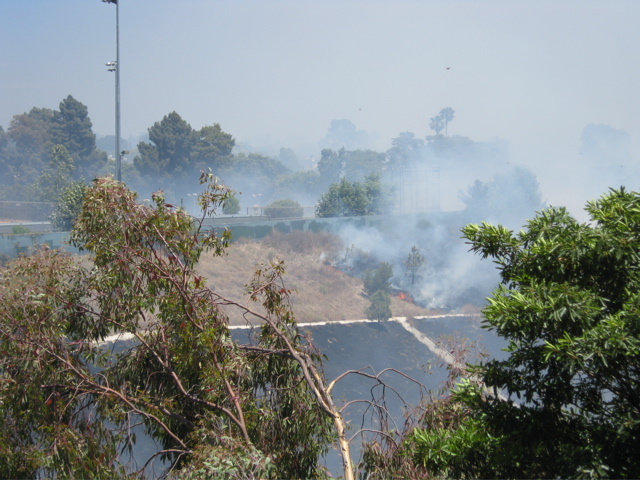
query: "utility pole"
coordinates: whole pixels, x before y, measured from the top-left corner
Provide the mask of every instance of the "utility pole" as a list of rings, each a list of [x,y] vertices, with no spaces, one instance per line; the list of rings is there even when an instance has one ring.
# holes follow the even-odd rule
[[[116,171],[116,181],[122,181],[121,174],[121,160],[124,153],[120,149],[120,138],[121,134],[120,121],[120,73],[119,36],[119,5],[118,0],[101,0],[106,3],[112,3],[116,5],[116,61],[107,63],[109,70],[115,72],[115,149]]]

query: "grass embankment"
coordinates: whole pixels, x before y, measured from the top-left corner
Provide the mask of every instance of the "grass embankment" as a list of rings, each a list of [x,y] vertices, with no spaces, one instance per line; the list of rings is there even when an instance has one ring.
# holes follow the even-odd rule
[[[198,270],[208,279],[208,285],[217,293],[244,305],[249,303],[245,287],[253,276],[256,266],[274,260],[283,260],[286,272],[285,283],[286,287],[295,291],[290,298],[297,322],[313,322],[358,319],[364,318],[364,311],[369,305],[369,300],[361,295],[363,288],[362,281],[332,267],[331,263],[336,256],[343,252],[343,247],[338,238],[328,234],[295,231],[284,235],[277,234],[260,241],[240,241],[231,245],[223,257],[202,256]],[[433,314],[434,312],[392,296],[391,312],[395,316],[416,316]],[[234,309],[227,309],[232,325],[244,324],[246,320]],[[257,309],[255,304],[251,304],[251,309]]]

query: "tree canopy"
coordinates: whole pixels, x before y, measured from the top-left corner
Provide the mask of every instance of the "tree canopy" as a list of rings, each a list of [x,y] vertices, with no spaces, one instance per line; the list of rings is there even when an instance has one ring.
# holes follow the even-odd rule
[[[150,143],[142,142],[138,144],[139,155],[134,158],[134,164],[143,176],[155,178],[169,178],[182,177],[204,168],[210,168],[219,173],[220,169],[228,163],[228,158],[236,142],[230,134],[223,132],[219,124],[204,127],[199,130],[195,130],[175,111],[166,115],[161,121],[157,122],[148,130]]]
[[[485,182],[477,180],[468,188],[466,193],[460,192],[459,197],[466,205],[464,212],[468,222],[484,220],[493,221],[498,219],[509,226],[520,224],[527,218],[532,216],[537,211],[543,208],[544,204],[537,179],[531,171],[523,167],[516,167],[495,175],[491,180]]]
[[[274,218],[280,218],[303,217],[304,211],[299,202],[289,199],[280,199],[272,202],[264,208],[264,214]]]
[[[552,208],[544,211],[528,222],[526,229],[516,234],[501,226],[471,224],[462,229],[473,251],[497,263],[503,281],[483,311],[487,326],[509,341],[507,359],[489,361],[474,368],[471,373],[487,390],[472,381],[461,384],[454,396],[457,413],[449,424],[418,429],[414,437],[417,447],[416,458],[434,473],[454,477],[479,478],[558,478],[581,477],[636,478],[640,475],[640,388],[640,193],[615,190],[588,204],[589,223],[579,223],[562,208]]]
[[[110,477],[135,476],[120,463],[118,453],[129,450],[136,440],[131,427],[138,424],[160,445],[160,452],[177,479],[221,475],[230,464],[241,478],[305,478],[325,476],[318,459],[336,439],[344,452],[345,476],[353,478],[344,424],[325,384],[317,351],[297,330],[282,277],[283,265],[279,262],[259,267],[247,290],[251,307],[223,298],[208,288],[195,269],[198,258],[207,251],[222,255],[230,235],[215,235],[180,209],[166,203],[162,195],[155,195],[151,207],[136,203],[136,195],[108,177],[96,180],[85,192],[82,209],[71,235],[73,245],[91,255],[85,264],[57,250],[42,249],[33,256],[21,257],[1,273],[0,297],[0,477]],[[262,324],[243,344],[232,337],[221,304],[238,308]],[[223,204],[230,194],[222,185],[211,181],[200,200],[206,215]],[[130,341],[114,351],[113,339],[123,336]],[[207,183],[213,177],[202,174]]]
[[[53,124],[51,129],[52,141],[55,144],[63,144],[71,156],[75,158],[84,159],[89,158],[95,149],[95,141],[96,137],[92,130],[92,124],[88,115],[88,108],[70,95],[59,103],[59,110],[53,112]]]
[[[373,215],[380,214],[384,211],[390,208],[390,195],[383,187],[377,174],[370,174],[365,178],[364,182],[350,182],[344,178],[340,182],[330,185],[328,192],[322,195],[315,210],[318,217],[333,217],[356,216]]]
[[[6,173],[0,180],[0,184],[12,188],[12,199],[30,199],[31,195],[30,187],[36,179],[47,167],[51,159],[50,154],[54,145],[60,145],[64,147],[73,165],[72,176],[78,180],[83,179],[88,180],[94,177],[107,161],[107,155],[96,147],[95,138],[87,107],[70,95],[60,102],[58,110],[34,107],[27,113],[14,115],[7,132],[0,136],[0,158],[0,165],[4,167]]]

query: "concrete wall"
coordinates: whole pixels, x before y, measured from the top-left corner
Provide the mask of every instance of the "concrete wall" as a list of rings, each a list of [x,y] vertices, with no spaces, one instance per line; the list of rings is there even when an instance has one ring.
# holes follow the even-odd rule
[[[450,220],[459,216],[459,212],[432,212],[428,213],[382,216],[291,219],[287,220],[271,220],[267,217],[222,217],[205,219],[204,228],[211,228],[215,230],[227,228],[232,232],[232,241],[241,238],[261,239],[274,232],[289,233],[294,230],[318,232],[322,231],[334,233],[347,226],[358,228],[373,227],[383,231],[391,230],[400,233],[409,225],[414,226],[416,222],[423,221],[434,223]],[[14,235],[0,232],[0,255],[11,258],[39,244],[47,244],[52,248],[62,248],[74,253],[78,250],[68,245],[69,232],[53,232],[35,233]],[[46,228],[45,224],[25,224],[21,224],[34,232],[32,227],[39,226]]]

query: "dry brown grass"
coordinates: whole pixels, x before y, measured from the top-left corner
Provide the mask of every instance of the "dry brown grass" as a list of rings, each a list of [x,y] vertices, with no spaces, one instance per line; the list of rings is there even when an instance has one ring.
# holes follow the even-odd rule
[[[199,272],[208,279],[209,286],[220,295],[246,305],[248,301],[245,286],[252,278],[257,265],[264,264],[271,260],[283,260],[286,271],[285,282],[287,287],[296,291],[290,298],[298,322],[308,322],[331,321],[362,318],[370,302],[361,295],[362,289],[362,281],[352,277],[330,266],[330,261],[341,252],[342,246],[337,238],[327,234],[295,231],[289,234],[277,234],[258,242],[238,242],[229,247],[224,257],[202,257],[198,268]],[[394,316],[412,316],[427,315],[433,312],[393,297],[391,309]],[[226,309],[233,324],[245,323],[242,316],[231,309]],[[255,310],[255,303],[250,307]]]
[[[364,297],[362,280],[350,276],[331,266],[331,262],[345,250],[338,237],[327,234],[295,231],[289,234],[275,234],[260,241],[239,241],[228,247],[226,256],[216,257],[205,254],[201,258],[196,270],[207,279],[207,285],[223,297],[248,306],[253,310],[260,311],[259,306],[249,301],[245,286],[253,277],[257,266],[266,264],[271,260],[283,260],[286,272],[284,284],[295,292],[290,296],[296,320],[300,323],[358,319],[364,318],[364,311],[369,305],[368,299]],[[438,312],[425,309],[394,296],[391,305],[392,315],[408,317],[430,315]],[[232,325],[244,325],[246,321],[237,307],[221,307],[230,318]],[[87,268],[92,267],[88,255],[78,255],[79,261]],[[256,319],[248,319],[253,323]]]

